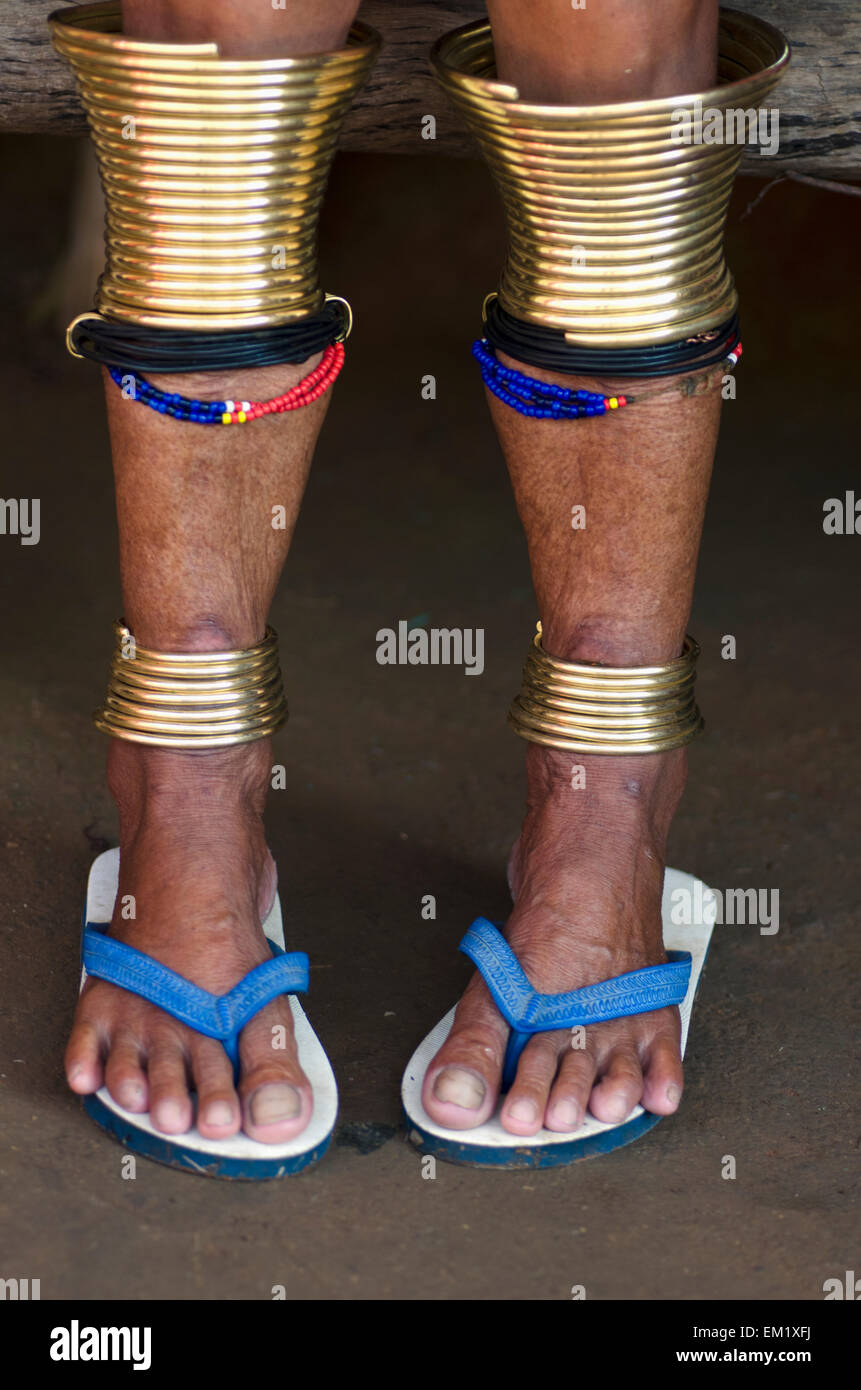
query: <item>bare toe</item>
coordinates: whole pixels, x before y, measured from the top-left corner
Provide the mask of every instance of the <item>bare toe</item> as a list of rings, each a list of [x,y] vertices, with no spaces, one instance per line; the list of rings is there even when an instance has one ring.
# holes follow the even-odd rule
[[[450,1034],[429,1066],[423,1082],[422,1103],[425,1110],[436,1122],[450,1129],[469,1129],[485,1123],[493,1113],[498,1097],[508,1029],[492,1002],[483,981],[476,976],[468,987],[457,1010]]]
[[[313,1110],[313,1098],[310,1085],[299,1063],[287,1006],[280,1002],[269,1006],[248,1023],[240,1036],[241,1081],[240,1090],[244,1132],[261,1143],[277,1144],[289,1141],[306,1128]]]
[[[105,1083],[113,1099],[124,1108],[134,1113],[146,1112],[148,1103],[148,1090],[147,1077],[143,1067],[143,1049],[137,1037],[129,1028],[119,1025],[110,1040],[110,1048],[105,1068]]]
[[[642,1096],[643,1079],[640,1061],[632,1045],[622,1044],[612,1051],[601,1069],[600,1079],[591,1092],[590,1109],[595,1118],[605,1123],[614,1124],[625,1120]]]
[[[228,1137],[238,1132],[241,1121],[240,1105],[233,1083],[233,1067],[222,1045],[214,1039],[200,1036],[192,1041],[192,1068],[197,1096],[197,1128],[201,1136],[215,1140]]]
[[[683,1071],[678,1038],[679,1029],[677,1024],[671,1036],[657,1035],[647,1052],[644,1067],[644,1081],[642,1103],[645,1109],[656,1114],[667,1115],[672,1113],[679,1107],[683,1086]]]
[[[102,1058],[104,1049],[101,1030],[96,1023],[84,1017],[79,1017],[74,1024],[65,1053],[64,1065],[68,1084],[73,1091],[81,1095],[95,1093],[104,1083],[104,1068]]]
[[[569,1133],[579,1128],[584,1122],[595,1075],[596,1065],[591,1049],[585,1048],[574,1049],[569,1046],[562,1055],[556,1080],[552,1088],[545,1115],[545,1127],[554,1132]]]
[[[500,1120],[504,1128],[514,1135],[529,1136],[538,1132],[542,1127],[550,1089],[556,1074],[562,1041],[567,1035],[555,1032],[535,1035],[526,1045],[520,1058],[515,1080],[504,1101],[500,1114]]]
[[[193,1110],[188,1088],[187,1065],[185,1054],[177,1038],[164,1029],[161,1035],[151,1046],[148,1059],[148,1071],[150,1098],[150,1118],[155,1128],[166,1134],[179,1134],[187,1132],[191,1128],[193,1117]]]

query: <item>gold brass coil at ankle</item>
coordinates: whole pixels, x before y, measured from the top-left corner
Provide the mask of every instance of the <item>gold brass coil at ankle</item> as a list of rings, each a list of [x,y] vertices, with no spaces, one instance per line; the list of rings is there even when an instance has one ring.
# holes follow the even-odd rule
[[[516,87],[497,81],[490,25],[480,20],[441,37],[431,54],[435,73],[477,139],[502,196],[508,222],[509,250],[499,289],[499,305],[514,317],[563,331],[569,343],[591,347],[641,346],[681,340],[716,327],[732,317],[738,298],[723,255],[723,231],[734,178],[744,143],[708,143],[714,126],[697,125],[697,111],[707,121],[717,111],[721,130],[735,140],[736,118],[725,113],[752,110],[765,100],[789,62],[789,48],[779,32],[765,22],[730,10],[720,11],[718,86],[701,94],[594,106],[541,105],[520,101]],[[572,43],[576,43],[576,11],[569,18]]]
[[[276,633],[269,627],[262,642],[248,649],[207,653],[163,653],[137,646],[128,628],[119,622],[115,627],[117,643],[112,661],[110,682],[105,704],[95,713],[94,722],[101,731],[119,739],[169,748],[200,750],[240,744],[271,735],[287,720],[287,705],[280,671]]]
[[[695,663],[700,651],[694,640],[687,636],[681,656],[665,665],[625,668],[562,661],[548,655],[542,646],[540,622],[523,671],[523,684],[509,711],[509,720],[518,735],[531,742],[567,751],[600,754],[638,754],[667,751],[689,742],[704,725],[694,698]]]
[[[380,42],[375,30],[356,22],[342,51],[289,58],[221,59],[216,43],[180,44],[145,42],[122,36],[120,4],[79,5],[55,12],[50,19],[53,44],[72,65],[88,119],[107,204],[106,231],[107,266],[98,286],[95,308],[107,318],[158,327],[197,329],[227,329],[282,324],[320,310],[324,297],[317,280],[316,233],[318,214],[343,117],[371,69]]]

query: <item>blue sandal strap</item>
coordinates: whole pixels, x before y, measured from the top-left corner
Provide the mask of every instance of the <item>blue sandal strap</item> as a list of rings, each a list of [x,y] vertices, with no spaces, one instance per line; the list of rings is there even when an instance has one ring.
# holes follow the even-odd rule
[[[306,992],[309,981],[309,958],[305,952],[284,953],[275,943],[270,942],[273,958],[252,969],[238,984],[223,996],[210,993],[139,950],[106,935],[108,923],[87,923],[83,935],[82,960],[87,973],[143,997],[197,1032],[221,1040],[235,1067],[238,1061],[238,1035],[249,1020],[269,1002],[280,995]]]
[[[516,1073],[517,1061],[529,1037],[535,1033],[584,1026],[595,1022],[647,1012],[683,1002],[687,992],[691,969],[691,953],[670,951],[668,963],[643,968],[582,988],[558,994],[541,994],[535,990],[501,932],[487,918],[476,918],[458,947],[477,966],[497,1007],[512,1029],[505,1060],[503,1089],[508,1089]]]

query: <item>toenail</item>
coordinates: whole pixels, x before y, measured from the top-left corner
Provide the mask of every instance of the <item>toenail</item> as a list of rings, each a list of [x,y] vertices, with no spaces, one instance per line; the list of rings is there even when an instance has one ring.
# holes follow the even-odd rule
[[[562,1100],[553,1106],[551,1113],[555,1122],[572,1130],[578,1127],[580,1113],[575,1103],[567,1100]]]
[[[522,1099],[515,1102],[509,1107],[508,1112],[509,1117],[519,1122],[527,1124],[533,1123],[537,1116],[537,1107],[533,1101],[526,1099]]]
[[[205,1111],[205,1122],[216,1127],[221,1127],[231,1124],[234,1119],[234,1113],[230,1104],[226,1101],[216,1101],[209,1104]]]
[[[434,1082],[433,1091],[435,1098],[444,1103],[450,1103],[469,1110],[475,1110],[479,1108],[484,1098],[486,1091],[484,1083],[478,1076],[458,1068],[444,1068]]]
[[[167,1100],[159,1103],[156,1110],[155,1119],[160,1127],[168,1129],[175,1129],[183,1123],[184,1117],[183,1110],[180,1104],[174,1100]]]
[[[263,1087],[254,1094],[250,1104],[252,1122],[261,1126],[295,1118],[301,1111],[301,1097],[296,1088],[287,1084],[272,1084]]]
[[[667,1086],[666,1095],[668,1100],[671,1104],[676,1105],[679,1103],[681,1096],[681,1089],[677,1084],[673,1083]]]

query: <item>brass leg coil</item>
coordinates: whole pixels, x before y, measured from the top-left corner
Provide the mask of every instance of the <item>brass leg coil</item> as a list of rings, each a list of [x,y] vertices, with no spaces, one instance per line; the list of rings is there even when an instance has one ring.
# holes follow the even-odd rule
[[[601,754],[641,754],[667,751],[690,742],[704,726],[694,698],[695,664],[700,650],[693,638],[686,637],[681,657],[660,666],[623,668],[562,661],[548,655],[542,647],[540,622],[523,671],[523,684],[510,709],[508,718],[517,734],[528,741],[566,751]]]
[[[106,702],[93,716],[97,728],[113,737],[133,742],[175,749],[204,750],[249,742],[273,734],[287,720],[287,704],[281,677],[276,633],[269,627],[262,642],[248,649],[207,653],[162,653],[137,646],[129,629],[119,622],[114,628],[117,640]]]
[[[738,299],[723,253],[723,232],[732,185],[743,150],[732,125],[729,142],[683,141],[685,111],[691,114],[690,133],[696,135],[696,111],[715,112],[725,131],[727,112],[758,107],[772,89],[790,61],[785,39],[767,23],[731,10],[720,11],[718,86],[700,94],[594,106],[542,105],[520,101],[516,87],[497,81],[490,25],[482,20],[442,36],[431,54],[436,75],[478,141],[502,197],[508,222],[509,250],[498,293],[502,309],[521,320],[564,331],[568,343],[595,348],[642,346],[678,341],[715,328],[731,318]]]
[[[316,233],[318,213],[343,117],[371,69],[380,41],[374,29],[354,23],[345,48],[331,53],[255,60],[221,59],[216,43],[185,44],[144,42],[122,36],[120,4],[115,2],[56,10],[50,19],[53,43],[72,65],[88,119],[107,202],[106,237],[107,265],[97,291],[96,308],[107,318],[155,327],[219,330],[282,324],[320,310],[324,297],[317,280]]]

